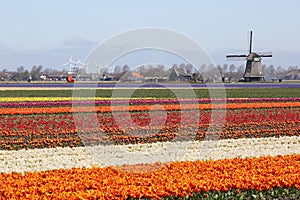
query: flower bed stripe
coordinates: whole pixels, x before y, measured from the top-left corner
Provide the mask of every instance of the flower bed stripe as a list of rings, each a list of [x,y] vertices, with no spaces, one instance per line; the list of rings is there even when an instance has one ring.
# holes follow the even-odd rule
[[[65,132],[68,130],[75,130],[74,117],[73,113],[63,113],[61,114],[33,115],[4,115],[0,116],[0,136],[13,134],[16,135],[22,135],[26,132],[30,134],[36,132],[40,134],[44,133],[48,134],[51,132],[58,130]],[[272,108],[268,109],[249,109],[227,110],[226,115],[226,125],[238,125],[245,126],[245,123],[256,123],[259,125],[261,121],[266,122],[275,123],[298,122],[300,118],[300,108]],[[93,123],[99,123],[104,128],[108,127],[113,128],[117,127],[113,113],[98,113],[96,118],[92,117],[92,119],[89,114],[84,113],[80,114],[81,124],[92,120]],[[166,126],[171,125],[178,125],[181,120],[181,111],[167,111],[167,120],[163,115],[162,111],[153,111],[152,114],[157,121],[166,121]],[[131,113],[131,118],[137,126],[135,127],[146,128],[150,121],[149,112],[135,112]],[[210,123],[211,113],[208,109],[200,112],[199,118],[199,122],[202,126]],[[130,128],[134,125],[126,119],[122,121],[122,126]],[[186,111],[186,115],[190,116],[192,120],[197,116],[192,109],[191,111]],[[186,124],[193,126],[192,122],[196,121],[187,119]],[[214,113],[218,116],[218,110]],[[151,127],[156,128],[152,123]],[[115,115],[123,113],[115,113]],[[158,129],[163,127],[157,127]]]
[[[78,167],[76,168],[85,167],[90,168],[94,166],[114,166],[127,164],[132,165],[143,163],[149,163],[160,162],[165,163],[175,161],[179,161],[212,160],[226,159],[267,156],[300,154],[300,136],[286,137],[282,137],[235,139],[220,140],[216,142],[211,141],[179,142],[169,142],[150,144],[122,145],[116,146],[109,145],[105,146],[62,148],[58,147],[54,148],[35,149],[25,150],[26,149],[8,151],[0,150],[0,164],[1,168],[0,172],[10,173],[15,172],[44,171],[46,170]],[[201,152],[208,152],[208,154],[201,154]]]
[[[99,101],[105,100],[103,101],[119,100],[123,100],[128,98],[114,97],[116,98],[96,97],[0,97],[0,102],[30,102],[35,101],[33,102],[45,101],[49,101],[53,102],[60,101],[85,101],[87,100],[96,101],[94,100]],[[154,98],[142,98],[142,100],[147,100],[147,99],[151,100]],[[131,98],[131,100],[136,99],[141,99],[139,98]]]
[[[155,120],[167,122],[163,125],[148,124],[150,119],[146,112],[138,112],[132,113],[132,118],[135,124],[135,127],[130,120],[125,119],[119,123],[123,124],[121,129],[115,121],[112,113],[98,113],[97,118],[87,113],[82,113],[78,116],[77,125],[74,124],[73,113],[38,115],[12,115],[0,116],[0,149],[6,150],[28,148],[66,147],[83,146],[82,139],[84,139],[86,145],[111,144],[124,144],[149,143],[169,141],[190,141],[197,140],[201,141],[208,137],[219,139],[256,138],[266,137],[295,136],[300,135],[300,108],[275,108],[271,109],[248,109],[228,110],[226,114],[226,120],[225,124],[213,127],[220,132],[216,134],[208,129],[210,122],[210,110],[201,111],[199,118],[199,124],[194,124],[190,121],[196,122],[195,115],[192,110],[185,113],[192,118],[185,119],[185,126],[180,124],[181,120],[180,111],[168,111],[166,120],[159,111],[154,112]],[[87,120],[92,126],[87,125]],[[79,131],[77,126],[81,127]]]
[[[76,97],[72,100],[63,100],[67,98],[58,99],[60,98],[54,98],[55,101],[51,100],[52,98],[47,99],[43,99],[43,101],[35,101],[39,99],[33,99],[29,101],[20,102],[15,99],[10,99],[13,101],[3,101],[3,99],[0,99],[0,107],[40,107],[63,106],[82,105],[119,105],[126,104],[137,105],[142,104],[140,105],[149,104],[167,104],[190,103],[222,103],[226,102],[230,103],[263,102],[281,102],[300,101],[300,98],[238,98],[216,99],[209,99],[205,98],[197,99],[132,99],[128,100],[116,99],[103,99],[95,98],[95,100],[76,100]],[[28,98],[25,99],[28,100]]]
[[[65,107],[46,107],[18,108],[0,108],[0,114],[4,115],[27,114],[48,114],[61,113],[84,112],[110,112],[115,111],[113,112],[132,111],[147,111],[151,110],[151,105],[136,105],[132,106],[101,106],[89,107],[85,106]],[[162,109],[160,106],[155,109],[160,110],[187,110],[198,109],[202,110],[215,109],[243,109],[272,108],[276,108],[281,107],[285,108],[296,107],[300,107],[300,102],[262,102],[260,103],[250,103],[228,104],[180,104],[182,105],[176,104],[164,104]]]
[[[203,125],[199,127],[188,126],[184,127],[180,127],[180,132],[178,133],[178,127],[166,127],[162,130],[158,129],[144,129],[144,130],[128,128],[124,134],[121,129],[111,128],[102,129],[102,135],[99,129],[92,129],[86,128],[78,133],[76,129],[72,130],[64,130],[58,129],[51,132],[37,132],[24,134],[24,132],[13,132],[1,136],[0,144],[0,148],[6,150],[14,150],[26,148],[26,149],[60,147],[73,147],[86,145],[91,146],[102,144],[110,144],[119,145],[145,143],[167,142],[186,141],[201,141],[210,138],[210,140],[223,139],[254,138],[272,137],[293,136],[300,136],[300,122],[273,123],[269,122],[259,124],[255,123],[236,125],[227,125],[224,127],[213,127],[216,129],[212,132],[207,131],[208,125]],[[219,133],[214,132],[219,128],[221,129]]]
[[[77,198],[90,199],[94,198],[103,199],[151,198],[156,199],[164,197],[177,196],[185,197],[194,193],[213,191],[228,191],[234,189],[238,189],[242,191],[249,189],[254,189],[258,191],[284,187],[300,189],[300,155],[290,155],[288,156],[283,156],[252,158],[243,159],[239,158],[210,161],[178,162],[171,163],[160,169],[153,172],[139,173],[132,173],[112,168],[96,168],[89,169],[85,168],[81,169],[74,168],[40,172],[31,172],[24,175],[18,173],[6,174],[0,174],[0,196],[4,199],[12,198],[17,199],[23,198],[32,199],[38,199],[42,196],[48,199],[73,199]],[[140,166],[145,168],[148,166]]]

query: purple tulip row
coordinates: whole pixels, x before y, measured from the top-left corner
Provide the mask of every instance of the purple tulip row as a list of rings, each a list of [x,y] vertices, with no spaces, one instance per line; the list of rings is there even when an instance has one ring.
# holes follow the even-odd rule
[[[116,83],[102,84],[93,83],[89,84],[85,83],[83,84],[79,83],[73,84],[55,84],[51,83],[47,84],[22,84],[19,83],[15,84],[0,84],[0,87],[21,87],[28,88],[32,87],[45,88],[77,88],[75,87],[82,88],[89,88],[93,89],[102,88],[113,88],[111,89],[118,88],[161,88],[219,88],[217,87],[226,88],[300,88],[300,84],[298,83],[228,83],[220,84],[222,83],[202,84],[160,84],[150,83],[139,85],[141,84],[124,84],[126,83],[119,84],[121,83],[115,84]]]
[[[129,105],[127,104],[134,105],[157,104],[192,103],[235,103],[258,102],[272,102],[276,101],[277,102],[296,101],[300,101],[300,98],[238,98],[216,99],[202,98],[200,99],[143,99],[121,100],[99,100],[93,101],[89,100],[83,101],[51,101],[17,102],[0,102],[0,108],[3,107],[44,107],[67,106],[74,106],[78,105],[82,106],[95,105]]]

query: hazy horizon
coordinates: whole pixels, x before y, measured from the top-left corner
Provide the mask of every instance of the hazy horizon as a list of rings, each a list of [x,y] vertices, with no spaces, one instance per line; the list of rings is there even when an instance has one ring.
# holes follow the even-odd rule
[[[263,59],[263,64],[271,64],[284,67],[299,66],[300,62],[300,51],[297,47],[300,43],[300,30],[299,13],[300,2],[293,0],[287,2],[251,1],[251,7],[248,1],[235,1],[231,0],[224,2],[215,0],[211,1],[191,1],[187,2],[177,1],[131,1],[127,2],[119,1],[68,1],[53,1],[41,2],[36,0],[22,1],[13,0],[2,3],[0,15],[1,29],[0,36],[0,69],[15,69],[19,66],[24,66],[28,69],[35,65],[42,65],[46,68],[62,69],[62,64],[68,62],[70,56],[84,60],[89,53],[100,43],[113,36],[129,30],[146,27],[155,27],[177,31],[191,38],[202,46],[211,57],[215,64],[228,64],[243,65],[243,61],[233,61],[226,60],[225,55],[229,53],[248,53],[248,32],[253,29],[254,38],[253,51],[272,51],[273,58]],[[160,63],[167,65],[175,61],[167,57],[162,59],[166,63]],[[131,65],[130,60],[125,64]]]

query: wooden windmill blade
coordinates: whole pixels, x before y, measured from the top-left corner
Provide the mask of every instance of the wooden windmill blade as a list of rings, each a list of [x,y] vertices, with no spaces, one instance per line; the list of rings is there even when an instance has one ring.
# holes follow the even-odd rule
[[[261,57],[272,57],[272,52],[257,52],[257,54]]]
[[[247,55],[243,54],[237,55],[239,54],[228,54],[230,55],[226,55],[226,58],[230,60],[238,61],[245,60],[247,57]]]
[[[225,56],[227,57],[225,58],[246,58],[247,56],[248,55],[242,54],[241,55],[235,54],[230,54]]]
[[[253,53],[252,52],[252,31],[250,31],[249,45],[249,54]]]

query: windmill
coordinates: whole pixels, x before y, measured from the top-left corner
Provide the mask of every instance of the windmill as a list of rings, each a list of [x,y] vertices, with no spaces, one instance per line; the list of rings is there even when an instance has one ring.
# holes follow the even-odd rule
[[[68,66],[69,64],[69,71],[67,72],[67,76],[66,78],[67,82],[72,83],[74,83],[76,78],[77,78],[77,73],[78,73],[81,62],[79,59],[76,61],[72,59],[72,55],[71,55],[68,62],[62,65],[63,66]]]
[[[261,63],[262,57],[272,57],[272,53],[270,52],[264,52],[258,53],[252,52],[252,31],[250,31],[249,51],[249,53],[247,56],[246,54],[238,55],[236,54],[226,55],[227,58],[245,58],[246,60],[246,68],[243,77],[242,81],[248,82],[255,81],[264,81],[264,77]]]
[[[84,63],[80,60],[79,59],[78,64],[80,67],[85,67],[86,74],[87,72],[88,74],[88,66],[90,62],[91,61],[89,61],[85,63]]]
[[[78,62],[79,61],[74,61],[72,58],[72,56],[70,56],[69,61],[61,66],[69,66],[69,69],[68,74],[72,74],[77,71],[78,66],[77,68]]]

